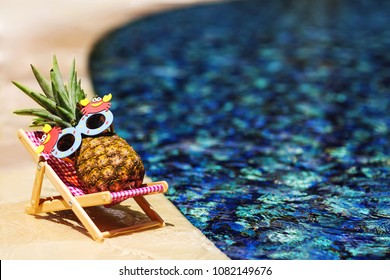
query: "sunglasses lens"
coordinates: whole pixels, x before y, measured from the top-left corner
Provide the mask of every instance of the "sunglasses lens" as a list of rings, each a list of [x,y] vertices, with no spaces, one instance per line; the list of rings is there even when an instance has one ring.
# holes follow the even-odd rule
[[[72,134],[66,134],[59,138],[57,145],[57,147],[60,152],[64,152],[68,150],[74,145],[75,139],[74,135]]]
[[[101,114],[95,114],[93,115],[92,115],[87,119],[86,124],[87,128],[92,129],[96,129],[104,125],[104,124],[106,120],[105,116]]]

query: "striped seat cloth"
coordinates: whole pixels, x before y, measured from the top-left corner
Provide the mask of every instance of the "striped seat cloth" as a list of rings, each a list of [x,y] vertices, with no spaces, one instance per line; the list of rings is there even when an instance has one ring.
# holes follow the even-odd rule
[[[84,191],[80,188],[81,184],[76,174],[75,166],[71,163],[55,157],[49,154],[42,153],[42,155],[46,161],[52,168],[74,196],[80,196],[85,195]],[[125,190],[117,192],[111,192],[112,201],[111,205],[117,204],[129,198],[137,196],[144,195],[151,193],[162,192],[164,188],[162,184],[158,184],[150,186],[135,189]],[[26,134],[33,144],[37,147],[41,144],[40,140],[44,132],[38,131],[27,131]]]

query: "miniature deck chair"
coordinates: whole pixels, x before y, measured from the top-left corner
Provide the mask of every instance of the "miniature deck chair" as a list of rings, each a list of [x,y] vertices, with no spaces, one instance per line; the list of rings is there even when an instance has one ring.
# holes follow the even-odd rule
[[[102,242],[105,238],[121,234],[144,230],[156,227],[163,227],[165,224],[163,220],[147,201],[143,196],[159,193],[163,193],[167,191],[168,185],[165,181],[149,183],[144,187],[116,192],[111,192],[107,191],[90,194],[86,194],[79,188],[80,184],[77,177],[73,164],[67,162],[50,155],[44,154],[39,155],[34,152],[39,143],[43,133],[39,131],[31,131],[18,130],[18,136],[24,146],[32,156],[37,166],[30,204],[25,208],[28,214],[37,214],[71,209],[94,240]],[[129,198],[133,198],[150,220],[142,224],[132,225],[118,229],[101,232],[84,209],[86,207],[102,205],[115,205]],[[44,175],[49,179],[61,196],[41,198],[41,192]]]

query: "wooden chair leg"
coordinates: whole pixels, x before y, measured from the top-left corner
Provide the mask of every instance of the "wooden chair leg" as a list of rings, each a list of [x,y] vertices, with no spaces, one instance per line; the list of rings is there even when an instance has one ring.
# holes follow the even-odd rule
[[[153,208],[143,196],[137,196],[139,197],[134,197],[134,199],[136,202],[150,219],[153,221],[158,221],[161,227],[165,225],[165,223],[164,221]]]
[[[40,198],[42,187],[43,179],[44,177],[46,164],[45,163],[42,159],[38,161],[37,166],[35,177],[32,194],[31,198],[30,203],[26,208],[26,212],[29,214],[37,214],[40,203]]]
[[[95,241],[101,242],[104,240],[103,235],[96,225],[89,216],[84,209],[76,199],[71,193],[67,187],[58,176],[50,166],[46,164],[46,175],[63,198],[68,205],[71,210],[72,210],[83,225]]]

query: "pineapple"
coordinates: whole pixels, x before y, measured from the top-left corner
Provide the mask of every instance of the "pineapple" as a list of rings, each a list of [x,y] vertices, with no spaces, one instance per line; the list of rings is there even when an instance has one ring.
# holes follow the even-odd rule
[[[68,158],[73,161],[78,177],[82,185],[83,190],[87,193],[93,193],[106,190],[114,192],[125,189],[141,187],[145,172],[141,158],[127,142],[112,131],[108,129],[97,136],[87,136],[83,135],[81,144],[79,149]],[[45,79],[34,66],[30,65],[34,75],[43,92],[44,93],[37,93],[16,82],[12,82],[28,96],[43,108],[21,109],[13,112],[18,115],[26,115],[35,117],[31,126],[39,126],[49,125],[53,127],[57,126],[61,128],[75,127],[83,116],[82,110],[82,106],[85,102],[86,96],[81,86],[81,81],[77,79],[77,74],[75,68],[75,61],[73,61],[69,78],[68,84],[64,85],[56,57],[54,55],[53,60],[53,67],[50,73],[50,80]],[[72,146],[74,139],[62,137],[57,145],[66,148]],[[88,126],[94,127],[98,127],[102,120],[98,117],[92,119]]]

